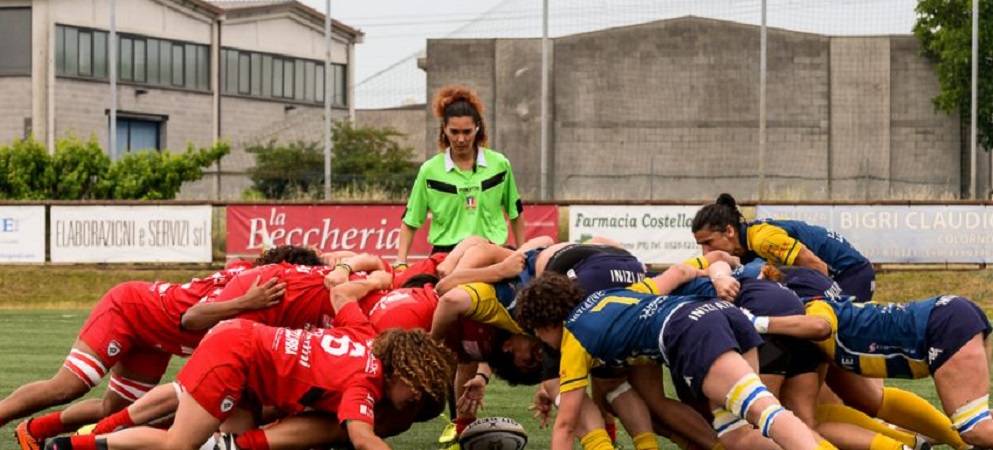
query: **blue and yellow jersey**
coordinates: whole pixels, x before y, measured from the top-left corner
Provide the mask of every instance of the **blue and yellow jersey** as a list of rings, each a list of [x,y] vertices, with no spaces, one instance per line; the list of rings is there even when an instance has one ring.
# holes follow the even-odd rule
[[[927,322],[939,297],[903,304],[854,303],[850,296],[840,301],[814,300],[806,305],[806,315],[823,318],[831,324],[832,336],[816,343],[836,364],[849,371],[876,378],[921,378],[929,376],[925,341]]]
[[[515,334],[524,334],[523,330],[514,319],[514,311],[516,307],[516,296],[518,284],[516,280],[505,280],[494,284],[484,283],[471,283],[459,286],[469,294],[471,302],[469,312],[462,318],[501,328]]]
[[[530,280],[536,277],[536,271],[537,259],[539,255],[546,247],[540,247],[528,251],[524,253],[524,267],[518,278],[518,282],[520,286],[523,286],[530,282]]]
[[[776,264],[793,265],[801,250],[807,248],[827,264],[830,273],[834,275],[852,267],[868,263],[867,259],[860,253],[841,235],[819,226],[811,225],[801,221],[763,219],[742,225],[740,236],[742,244],[750,253],[743,261],[759,257]]]
[[[659,296],[653,280],[647,279],[623,289],[612,289],[595,292],[576,307],[566,321],[561,346],[560,374],[560,393],[587,387],[589,370],[596,365],[616,366],[647,361],[658,361],[662,358],[658,341],[662,326],[668,316],[680,306],[689,302],[708,300],[709,298],[694,296]]]

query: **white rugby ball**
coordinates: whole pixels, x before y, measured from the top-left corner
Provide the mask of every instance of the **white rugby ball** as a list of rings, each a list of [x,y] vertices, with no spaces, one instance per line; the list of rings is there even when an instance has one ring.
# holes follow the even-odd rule
[[[463,450],[521,450],[525,448],[528,440],[527,434],[522,425],[513,419],[505,417],[491,417],[478,419],[469,425],[460,435],[459,442]]]

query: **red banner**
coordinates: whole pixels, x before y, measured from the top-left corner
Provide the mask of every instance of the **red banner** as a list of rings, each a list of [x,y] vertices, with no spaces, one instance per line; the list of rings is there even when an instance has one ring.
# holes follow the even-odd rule
[[[401,220],[405,205],[229,205],[227,209],[227,257],[253,257],[259,254],[263,247],[288,244],[299,245],[317,245],[322,251],[345,250],[375,254],[391,259],[395,258],[398,246]],[[525,234],[528,239],[539,236],[558,237],[558,211],[555,205],[530,205],[525,207],[524,216],[526,225]],[[429,221],[417,232],[409,254],[412,259],[425,257],[430,251],[431,247],[426,240]],[[512,232],[508,242],[513,243]]]

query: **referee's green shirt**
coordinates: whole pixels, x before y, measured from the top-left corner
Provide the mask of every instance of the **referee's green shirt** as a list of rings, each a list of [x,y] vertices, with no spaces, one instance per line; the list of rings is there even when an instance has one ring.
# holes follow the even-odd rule
[[[423,226],[429,210],[433,218],[428,237],[429,243],[436,246],[454,245],[469,236],[475,235],[483,237],[499,245],[506,243],[508,231],[504,212],[511,219],[517,218],[523,209],[510,164],[505,156],[493,150],[480,147],[474,169],[462,171],[454,163],[447,150],[422,163],[408,200],[402,222],[415,229]]]

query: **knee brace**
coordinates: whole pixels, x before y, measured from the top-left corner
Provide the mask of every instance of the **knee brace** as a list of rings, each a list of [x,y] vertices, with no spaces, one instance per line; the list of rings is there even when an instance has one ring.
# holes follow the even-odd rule
[[[722,437],[725,434],[741,427],[750,426],[745,420],[740,418],[734,414],[723,408],[713,409],[712,413],[714,418],[712,424],[713,427],[717,434],[718,438]]]
[[[973,429],[980,422],[991,419],[989,408],[989,396],[988,394],[964,405],[954,412],[951,418],[954,428],[961,434],[965,433]]]
[[[730,390],[725,400],[725,408],[740,418],[747,420],[747,413],[752,404],[759,399],[766,397],[772,397],[772,395],[762,383],[757,375],[753,373],[749,373],[741,378]]]
[[[112,374],[109,383],[108,388],[124,399],[132,403],[156,386],[153,384],[140,382],[123,377],[116,374]]]
[[[73,349],[67,357],[63,366],[81,380],[91,389],[100,384],[101,380],[107,374],[107,369],[99,359],[91,355],[79,350]]]
[[[608,404],[612,404],[614,400],[628,391],[632,389],[632,386],[626,381],[605,395],[606,400]]]

